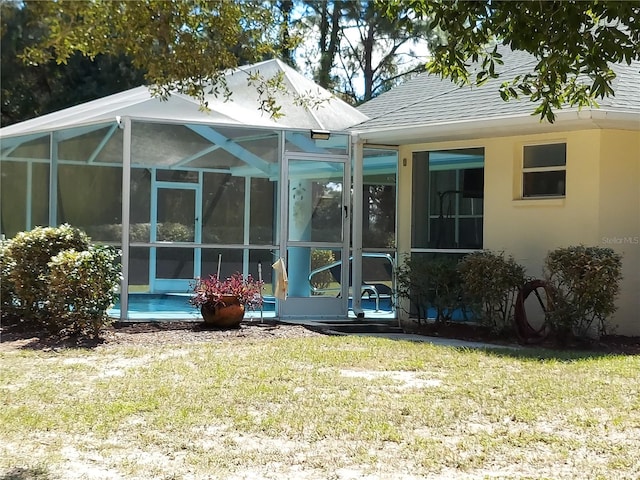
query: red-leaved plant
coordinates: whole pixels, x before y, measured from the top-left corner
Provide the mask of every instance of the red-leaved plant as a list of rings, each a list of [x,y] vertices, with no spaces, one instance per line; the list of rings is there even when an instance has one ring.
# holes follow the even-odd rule
[[[197,278],[192,288],[193,294],[190,300],[191,304],[197,307],[205,306],[211,308],[222,306],[226,305],[224,297],[234,297],[238,299],[239,303],[250,309],[256,309],[262,306],[263,300],[261,293],[264,282],[255,279],[249,274],[245,279],[241,273],[237,272],[225,279],[221,279],[216,275],[211,275],[206,279]]]

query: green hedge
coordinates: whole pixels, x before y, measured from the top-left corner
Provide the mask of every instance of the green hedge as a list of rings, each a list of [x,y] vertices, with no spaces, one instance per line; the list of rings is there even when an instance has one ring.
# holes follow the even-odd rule
[[[10,318],[30,327],[46,327],[55,332],[98,332],[100,327],[107,322],[106,311],[115,300],[115,290],[120,279],[120,267],[117,261],[120,253],[112,247],[93,246],[84,232],[67,224],[57,227],[37,227],[30,231],[18,233],[14,238],[3,243],[0,251],[2,282],[2,298],[3,318]]]
[[[457,259],[446,256],[432,256],[415,255],[405,257],[395,271],[397,298],[408,298],[417,316],[418,324],[427,319],[429,307],[436,310],[436,323],[450,321],[455,310],[462,307],[461,299],[462,287],[461,280],[457,270]]]
[[[13,320],[20,317],[20,305],[18,297],[16,296],[14,284],[11,275],[14,265],[14,263],[8,251],[9,241],[0,241],[0,314],[3,321]]]
[[[612,332],[611,317],[616,309],[615,302],[622,276],[622,257],[611,248],[599,247],[589,247],[581,245],[557,249],[549,252],[545,260],[545,273],[546,281],[551,284],[554,292],[553,308],[547,317],[548,324],[560,339],[570,336],[581,338],[597,338]]]
[[[65,250],[73,249],[79,251],[87,250],[90,245],[89,237],[82,231],[67,224],[63,224],[59,227],[37,227],[30,231],[18,233],[14,238],[9,241],[8,254],[12,260],[13,264],[9,277],[14,286],[15,293],[19,300],[21,313],[27,322],[45,324],[50,315],[47,302],[48,290],[49,263],[52,257]]]
[[[488,327],[494,332],[500,334],[508,334],[512,332],[514,324],[513,319],[516,299],[520,289],[526,281],[525,269],[511,257],[505,257],[503,253],[496,253],[489,251],[482,251],[469,254],[461,261],[458,268],[463,284],[464,300],[473,313],[473,317],[481,324]]]
[[[116,293],[120,279],[120,267],[117,261],[120,255],[114,248],[105,246],[92,246],[86,251],[65,250],[53,257],[49,263],[50,271],[48,287],[48,302],[52,315],[49,320],[50,329],[57,331],[66,330],[75,333],[90,332],[97,336],[103,326],[112,322],[105,313],[116,300]]]

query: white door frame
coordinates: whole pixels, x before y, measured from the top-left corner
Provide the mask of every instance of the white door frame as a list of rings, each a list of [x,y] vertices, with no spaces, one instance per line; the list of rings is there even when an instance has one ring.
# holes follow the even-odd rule
[[[280,232],[280,245],[279,256],[284,259],[289,271],[291,270],[288,260],[288,249],[292,246],[296,247],[311,248],[317,247],[335,250],[340,250],[341,259],[345,260],[349,259],[350,229],[350,219],[351,215],[350,198],[351,185],[350,170],[350,158],[346,155],[336,155],[332,156],[301,153],[286,153],[283,158],[280,187],[280,211],[281,215]],[[342,210],[342,242],[317,242],[293,241],[289,239],[290,227],[290,218],[289,165],[291,160],[330,162],[343,167]],[[341,272],[341,288],[340,295],[334,297],[328,296],[289,297],[277,301],[277,315],[283,319],[301,319],[344,320],[348,317],[349,287],[349,262],[345,261],[342,265]]]

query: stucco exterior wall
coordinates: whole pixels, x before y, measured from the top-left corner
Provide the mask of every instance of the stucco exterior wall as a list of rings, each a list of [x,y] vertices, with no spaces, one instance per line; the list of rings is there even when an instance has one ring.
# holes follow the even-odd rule
[[[485,151],[485,187],[484,248],[508,252],[526,267],[529,275],[539,278],[542,274],[542,264],[548,251],[555,248],[578,244],[594,245],[599,243],[599,168],[600,137],[598,129],[577,132],[497,138],[488,141]],[[522,153],[524,146],[562,141],[567,143],[566,188],[566,198],[521,199]]]
[[[601,134],[600,154],[601,158],[599,220],[600,218],[599,244],[611,248],[623,255],[623,281],[618,303],[619,307],[613,322],[619,324],[618,333],[628,335],[640,335],[640,132],[603,130]]]
[[[548,251],[560,247],[582,244],[590,246],[609,246],[623,254],[624,276],[621,294],[618,301],[619,310],[614,320],[618,327],[617,333],[628,335],[640,335],[640,195],[640,132],[589,129],[585,130],[447,142],[408,145],[400,148],[399,184],[398,247],[400,252],[410,252],[411,225],[410,178],[412,152],[445,149],[485,147],[484,248],[509,254],[526,267],[529,275],[538,278],[542,276],[544,259]],[[566,193],[564,198],[521,199],[523,146],[558,142],[567,142]]]

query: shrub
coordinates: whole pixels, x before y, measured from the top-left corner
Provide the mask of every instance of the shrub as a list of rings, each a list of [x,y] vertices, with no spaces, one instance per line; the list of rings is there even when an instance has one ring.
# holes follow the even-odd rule
[[[183,224],[172,222],[166,222],[164,223],[158,224],[158,238],[164,241],[183,242],[194,241],[194,229]]]
[[[483,325],[490,328],[494,333],[505,334],[513,329],[513,318],[515,303],[519,290],[525,284],[525,269],[511,257],[505,258],[503,253],[498,254],[488,251],[470,253],[460,263],[458,267],[463,285],[464,298],[473,313],[474,317]]]
[[[9,241],[0,241],[0,313],[2,320],[14,319],[20,317],[19,302],[15,292],[15,288],[12,280],[10,274],[14,266],[14,262],[9,253],[8,249]]]
[[[151,227],[150,223],[135,223],[130,225],[130,242],[148,242],[150,239],[150,233]],[[117,241],[120,241],[120,237],[118,237]]]
[[[416,312],[419,324],[424,319],[428,319],[428,308],[435,308],[436,312],[435,319],[437,323],[451,320],[454,310],[460,307],[461,283],[456,269],[457,260],[448,256],[428,257],[420,255],[417,256],[407,256],[397,268],[395,273],[397,294],[398,298],[408,298]]]
[[[30,231],[18,233],[14,238],[9,241],[8,253],[13,262],[9,278],[13,282],[14,290],[27,323],[43,324],[49,316],[47,300],[48,288],[49,263],[52,257],[64,250],[73,249],[77,251],[82,251],[88,249],[90,244],[89,239],[83,231],[66,224],[59,227],[37,227]]]
[[[50,329],[58,332],[67,330],[71,333],[91,333],[97,337],[101,328],[111,323],[105,312],[115,303],[117,289],[121,277],[119,265],[117,261],[121,253],[112,247],[102,246],[92,246],[86,251],[65,250],[52,257],[49,263],[48,299],[51,316],[48,320]]]
[[[120,242],[122,235],[122,224],[104,224],[102,225],[87,226],[85,229],[86,233],[93,239],[96,239],[100,241],[107,241]],[[130,223],[130,242],[149,242],[150,238],[150,223]],[[163,224],[158,224],[159,229]],[[181,238],[175,241],[182,241]]]
[[[96,239],[100,241],[109,241],[120,242],[122,233],[122,224],[101,224],[99,225],[95,225],[85,226],[84,230],[92,239]]]
[[[312,271],[318,268],[328,265],[336,261],[332,250],[323,250],[313,249],[311,253],[311,269]],[[335,281],[329,269],[328,269],[314,275],[311,279],[312,286],[318,289],[325,289],[329,287],[331,283]]]
[[[610,248],[600,247],[588,247],[582,245],[556,249],[549,252],[545,260],[545,277],[554,289],[553,308],[548,314],[547,323],[562,340],[571,334],[579,338],[598,337],[611,332],[610,318],[616,309],[615,299],[619,291],[622,263],[621,256]]]

